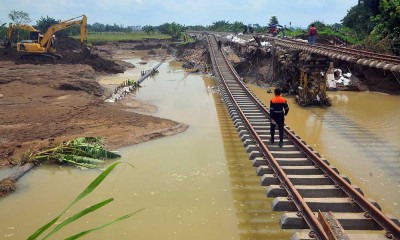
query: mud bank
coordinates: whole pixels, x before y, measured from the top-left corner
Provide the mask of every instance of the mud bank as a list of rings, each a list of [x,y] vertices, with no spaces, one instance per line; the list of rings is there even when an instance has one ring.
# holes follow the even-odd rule
[[[66,39],[64,44],[60,44],[58,51],[65,58],[56,62],[22,62],[14,52],[0,47],[0,167],[8,166],[17,164],[21,154],[33,146],[40,147],[81,136],[100,136],[106,138],[106,147],[113,149],[139,143],[155,138],[183,132],[188,126],[170,120],[139,114],[129,110],[131,106],[126,101],[110,104],[103,101],[109,94],[108,90],[98,82],[99,77],[111,73],[124,72],[126,68],[134,66],[121,60],[125,52],[131,54],[136,45],[147,46],[150,50],[154,45],[152,41],[138,42],[114,43],[96,46],[89,52],[81,48],[78,42]],[[169,48],[154,49],[155,53],[147,57],[167,56]]]

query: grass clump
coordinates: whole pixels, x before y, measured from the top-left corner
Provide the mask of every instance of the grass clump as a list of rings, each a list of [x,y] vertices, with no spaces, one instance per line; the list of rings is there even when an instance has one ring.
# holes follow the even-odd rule
[[[105,159],[113,159],[118,158],[121,156],[115,152],[105,149],[103,143],[103,139],[96,137],[83,137],[81,138],[77,138],[70,141],[64,142],[58,145],[44,149],[32,149],[26,153],[22,157],[22,162],[32,162],[55,161],[60,163],[64,163],[74,165],[78,167],[89,168],[100,168]]]

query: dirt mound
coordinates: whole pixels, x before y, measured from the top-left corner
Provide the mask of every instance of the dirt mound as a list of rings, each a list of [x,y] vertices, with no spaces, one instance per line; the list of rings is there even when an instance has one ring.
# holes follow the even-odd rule
[[[63,59],[57,60],[49,60],[45,61],[41,60],[32,60],[22,59],[14,47],[8,49],[0,48],[0,61],[5,60],[12,61],[18,64],[44,64],[48,63],[57,64],[86,64],[92,66],[95,71],[109,73],[121,73],[126,70],[125,66],[119,64],[111,60],[105,59],[101,57],[95,53],[91,53],[89,49],[85,47],[82,47],[79,41],[72,38],[67,37],[65,38],[59,38],[57,41],[57,54],[61,55]]]
[[[57,39],[57,43],[56,47],[58,51],[66,51],[77,50],[82,48],[82,45],[79,40],[74,39],[69,37],[62,37],[64,38],[59,38]]]
[[[59,88],[62,90],[73,90],[84,91],[90,94],[92,94],[96,96],[102,96],[104,92],[104,89],[97,83],[99,82],[83,80],[79,79],[81,80],[74,80],[66,82],[60,83],[60,84]]]

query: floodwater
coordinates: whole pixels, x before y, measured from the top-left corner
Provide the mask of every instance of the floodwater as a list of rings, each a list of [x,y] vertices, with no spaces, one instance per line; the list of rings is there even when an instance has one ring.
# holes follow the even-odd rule
[[[398,123],[400,116],[400,96],[394,96],[373,92],[329,92],[333,105],[328,108],[315,107],[299,108],[292,96],[287,98],[290,110],[285,123],[333,165],[337,167],[341,174],[347,175],[353,184],[359,186],[367,197],[372,198],[378,202],[385,213],[389,213],[400,219],[400,127]],[[267,94],[265,89],[250,84],[250,89],[268,105],[272,94]]]
[[[188,130],[183,133],[120,149],[121,161],[135,165],[120,164],[94,192],[66,214],[70,216],[84,208],[111,197],[115,199],[112,203],[72,224],[55,235],[53,239],[61,239],[84,230],[95,227],[125,214],[144,208],[142,212],[128,219],[89,235],[85,239],[135,239],[139,240],[160,239],[228,239],[240,240],[251,239],[288,239],[293,232],[280,230],[278,223],[281,213],[271,211],[271,200],[265,197],[265,188],[261,186],[224,105],[214,90],[214,80],[208,77],[185,73],[177,62],[165,62],[159,69],[159,74],[143,82],[143,87],[131,97],[158,107],[149,114],[189,124]],[[352,181],[363,189],[370,196],[381,202],[385,210],[398,213],[398,205],[393,205],[399,198],[399,130],[394,119],[399,117],[399,98],[371,93],[335,93],[334,107],[328,109],[312,108],[299,108],[290,100],[291,111],[288,116],[287,123],[345,174],[352,176]],[[71,167],[41,165],[19,180],[17,192],[0,200],[0,239],[25,239],[37,229],[55,217],[100,173],[95,170],[82,170]],[[139,65],[140,57],[129,60],[138,67],[123,74],[102,79],[102,83],[117,84],[129,78],[137,78],[141,71],[155,66],[158,62],[150,61],[145,65]],[[252,87],[266,102],[270,95],[265,95],[265,89]],[[371,137],[375,138],[375,148],[364,146]],[[370,106],[377,100],[381,105],[374,107]],[[358,169],[368,169],[366,176]],[[356,128],[359,134],[352,134]]]

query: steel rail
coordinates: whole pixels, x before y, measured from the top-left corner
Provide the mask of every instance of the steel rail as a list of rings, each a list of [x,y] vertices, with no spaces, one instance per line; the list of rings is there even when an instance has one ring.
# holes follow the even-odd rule
[[[259,136],[254,129],[234,97],[227,84],[220,68],[217,62],[217,58],[213,49],[209,38],[207,38],[210,46],[212,50],[212,53],[215,59],[216,66],[218,70],[223,81],[221,82],[224,84],[229,97],[236,107],[236,108],[241,116],[242,120],[246,122],[246,125],[249,131],[257,142],[259,146],[268,159],[270,163],[270,165],[274,171],[276,176],[285,187],[292,196],[292,200],[296,206],[298,210],[302,213],[305,220],[318,239],[327,240],[329,239],[326,233],[316,217],[304,200],[300,194],[291,182],[287,175],[282,169],[267,147]],[[223,57],[226,63],[226,55],[222,52]],[[228,70],[232,70],[230,66]],[[238,76],[235,73],[234,76]]]
[[[392,235],[396,239],[400,239],[400,227],[385,215],[374,205],[359,192],[355,189],[318,156],[301,141],[285,126],[284,129],[285,135],[291,139],[294,144],[306,154],[308,158],[336,183],[336,185],[340,188],[361,207],[364,211],[370,215],[372,219],[386,231],[388,236]],[[247,88],[242,81],[238,81],[239,84],[245,92],[265,114],[269,115],[269,111],[260,103],[252,93],[247,90]],[[255,132],[250,123],[246,121],[253,131],[253,137],[256,137],[257,141],[261,142],[262,150],[266,151],[267,155],[277,163],[265,145]],[[225,60],[232,74],[238,79],[240,78],[229,63]],[[233,98],[232,94],[224,80],[223,82],[229,93],[231,99]],[[241,115],[245,117],[243,113],[235,100],[233,99]],[[209,45],[211,41],[207,38]],[[222,79],[224,75],[220,72]],[[226,57],[222,51],[224,58]],[[278,172],[274,168],[275,173]],[[280,174],[278,173],[278,179]],[[213,53],[215,57],[214,50]]]
[[[324,44],[316,44],[316,46],[322,49],[329,51],[333,51],[344,54],[352,55],[353,57],[362,58],[381,61],[390,62],[398,64],[400,64],[400,59],[399,57],[390,55],[382,54],[366,51],[355,49],[345,48],[341,47],[337,47]],[[309,44],[290,39],[287,39],[283,40],[278,40],[280,41],[285,42],[294,43],[298,45],[307,46],[309,47]],[[271,37],[267,37],[272,40],[277,40]]]
[[[345,50],[349,50],[350,51],[362,53],[372,55],[370,54],[380,57],[390,59],[396,61],[400,61],[400,57],[399,56],[384,54],[372,52],[364,50],[358,49],[345,48],[345,47],[331,45],[325,44],[317,44],[317,46],[320,45],[335,49]]]

